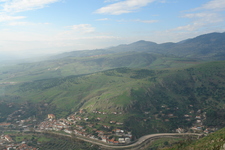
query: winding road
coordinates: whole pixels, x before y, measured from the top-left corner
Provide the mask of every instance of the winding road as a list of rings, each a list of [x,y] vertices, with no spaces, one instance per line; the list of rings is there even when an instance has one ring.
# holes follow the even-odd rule
[[[138,150],[143,143],[145,142],[156,138],[176,136],[200,136],[203,134],[187,133],[160,133],[156,134],[151,134],[143,136],[136,141],[136,142],[129,145],[115,145],[102,142],[98,140],[91,139],[80,136],[76,136],[77,139],[87,142],[97,145],[98,145],[104,148],[109,149],[123,149],[123,150],[127,149],[132,150]],[[71,137],[71,135],[67,135],[59,133],[53,133],[55,134],[65,136]]]

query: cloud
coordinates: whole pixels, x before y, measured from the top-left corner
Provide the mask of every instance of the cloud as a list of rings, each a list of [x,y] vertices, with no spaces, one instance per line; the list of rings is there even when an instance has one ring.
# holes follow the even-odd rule
[[[155,23],[159,21],[157,20],[142,20],[138,19],[133,21],[137,22],[148,23]]]
[[[117,22],[135,22],[148,23],[155,23],[160,21],[158,20],[142,20],[138,19],[134,20],[128,20],[120,19],[122,20],[117,20]]]
[[[104,3],[116,2],[120,0],[105,0]]]
[[[182,17],[187,18],[193,19],[192,20],[192,22],[187,25],[178,27],[173,30],[184,30],[191,31],[198,30],[205,27],[213,26],[215,24],[216,26],[216,24],[224,21],[223,16],[222,18],[219,14],[215,13],[211,12],[213,13],[207,12],[200,12],[202,13],[197,13],[187,14]]]
[[[42,25],[48,25],[51,23],[39,23],[25,22],[11,22],[7,23],[7,25],[12,26],[29,26]]]
[[[140,9],[140,8],[145,6],[149,4],[150,3],[154,2],[156,0],[126,0],[124,1],[123,1],[112,4],[109,5],[101,8],[95,11],[95,13],[102,14],[121,15],[120,14],[135,12],[134,11],[139,9]]]
[[[23,19],[27,17],[23,16],[11,16],[3,14],[1,14],[0,17],[0,22],[10,21],[15,20]]]
[[[202,9],[208,9],[212,10],[212,9],[217,11],[224,10],[225,8],[225,1],[223,0],[214,0],[210,1],[202,6],[202,7],[199,8]]]
[[[195,13],[191,14],[187,14],[183,17],[194,19],[196,20],[194,21],[204,22],[206,24],[212,23],[216,23],[224,21],[224,19],[220,14],[212,12],[204,12],[200,13]]]
[[[191,23],[188,23],[190,24],[184,26],[180,26],[174,29],[174,30],[181,31],[196,31],[205,28],[212,28],[218,25],[218,23],[220,23],[224,21],[225,19],[225,17],[219,12],[225,10],[225,1],[223,0],[212,0],[208,2],[199,7],[192,10],[190,10],[194,12],[192,13],[186,14],[181,17],[186,18],[187,18],[191,19]]]
[[[1,2],[6,2],[1,6],[3,7],[3,11],[6,12],[13,12],[13,13],[26,11],[35,9],[39,9],[44,7],[49,4],[60,1],[61,0],[9,0],[7,1],[3,1]]]
[[[80,24],[78,25],[74,25],[70,27],[73,31],[83,33],[91,33],[95,31],[95,28],[91,26],[93,25],[88,24]]]
[[[107,18],[104,18],[100,19],[95,20],[97,21],[106,21],[110,19]]]
[[[30,25],[34,25],[32,23],[26,22],[11,22],[7,24],[10,26],[21,26]]]

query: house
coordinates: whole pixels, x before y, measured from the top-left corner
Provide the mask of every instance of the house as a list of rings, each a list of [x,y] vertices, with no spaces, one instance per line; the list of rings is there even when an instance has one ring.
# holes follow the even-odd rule
[[[80,109],[79,112],[81,115],[83,113],[83,109]]]
[[[1,122],[0,127],[7,127],[11,125],[11,123],[2,123]]]
[[[176,132],[180,133],[184,133],[184,129],[180,128],[179,128],[175,130],[177,131]]]
[[[168,114],[168,117],[173,117],[175,115],[171,114]]]
[[[201,109],[200,108],[197,112],[197,113],[201,113]]]
[[[95,125],[92,124],[88,124],[87,126],[91,128]]]
[[[118,125],[123,125],[123,123],[119,122],[115,123]]]
[[[84,118],[85,122],[86,121],[90,118]]]
[[[79,116],[75,119],[80,120],[81,120],[83,119]]]
[[[118,142],[122,144],[126,143],[125,142],[125,138],[118,138]]]
[[[196,119],[201,119],[201,116],[196,116]]]
[[[107,138],[104,138],[103,136],[102,140],[103,142],[107,142]]]
[[[114,138],[111,139],[110,140],[109,138],[108,143],[112,143],[113,145],[114,141]]]
[[[104,128],[109,129],[110,129],[110,126],[103,125]]]
[[[197,123],[201,123],[201,120],[197,120]]]
[[[48,119],[55,119],[55,115],[53,114],[48,114]]]
[[[116,112],[111,112],[116,115],[118,113]]]
[[[74,116],[70,116],[66,118],[68,119],[67,120],[71,121],[72,122],[76,121],[75,120],[75,117]]]
[[[183,116],[187,118],[190,117],[190,115],[186,115],[188,114],[185,115]]]
[[[123,132],[123,130],[119,129],[114,129],[113,131],[117,133]]]
[[[101,134],[99,135],[103,135],[105,133],[102,131],[97,130],[96,133]]]
[[[4,136],[5,140],[7,140],[9,142],[13,142],[12,138],[8,135],[6,135]]]
[[[53,125],[53,130],[58,131],[63,129],[64,127],[64,126],[60,124],[57,124]]]
[[[208,134],[210,132],[208,131],[210,130],[206,129],[205,128],[204,133]]]
[[[197,130],[197,127],[195,126],[190,128],[193,130]]]
[[[117,122],[115,121],[110,121],[110,124],[115,124]]]
[[[26,144],[22,144],[16,149],[23,150],[37,150],[37,148],[32,148],[34,147],[29,146]]]
[[[79,129],[83,129],[83,126],[77,125],[75,126]]]
[[[194,130],[202,130],[202,127],[197,127],[195,126],[190,129]]]
[[[64,128],[64,132],[69,133],[67,134],[71,134],[73,132],[71,130],[65,129]]]
[[[167,106],[165,105],[160,106],[163,108],[164,108]]]
[[[127,144],[131,142],[131,139],[128,137],[125,138],[125,143],[127,143]],[[132,137],[132,136],[131,135],[131,137]]]
[[[194,110],[193,110],[188,113],[192,114],[194,113]]]

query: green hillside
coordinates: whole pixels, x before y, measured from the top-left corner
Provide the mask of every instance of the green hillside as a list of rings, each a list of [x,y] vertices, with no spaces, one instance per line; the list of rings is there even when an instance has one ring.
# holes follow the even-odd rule
[[[16,65],[1,67],[0,70],[0,83],[11,82],[16,82],[31,81],[35,80],[55,78],[60,77],[64,77],[72,75],[76,75],[87,74],[105,70],[122,67],[137,68],[155,69],[170,68],[177,68],[190,66],[194,65],[199,62],[193,59],[179,58],[178,57],[155,54],[152,54],[144,52],[132,52],[109,54],[102,54],[96,55],[89,52],[88,54],[92,56],[78,57],[67,57],[32,63],[24,63]],[[80,53],[88,53],[85,51]]]
[[[179,142],[176,144],[171,148],[165,148],[162,150],[223,150],[225,147],[223,147],[225,143],[225,128],[219,130],[214,133],[210,134],[209,135],[205,137],[195,141],[189,140]]]
[[[88,75],[72,76],[61,78],[55,78],[42,80],[1,87],[5,89],[0,100],[17,102],[22,103],[27,102],[27,112],[40,117],[46,117],[46,113],[54,113],[59,118],[64,117],[80,109],[85,109],[84,117],[95,118],[99,117],[103,118],[102,123],[107,123],[111,120],[124,123],[123,125],[128,131],[132,131],[136,137],[149,133],[166,132],[170,132],[179,127],[191,127],[196,121],[195,117],[200,111],[205,112],[207,117],[202,122],[208,126],[223,127],[225,124],[225,120],[220,118],[225,118],[225,113],[224,109],[225,103],[225,74],[224,61],[201,64],[190,68],[174,70],[159,70],[137,69],[121,68],[113,69]],[[109,115],[93,114],[93,111],[99,111],[107,113]],[[193,117],[188,120],[183,115],[190,115]],[[112,113],[117,111],[117,116]],[[172,116],[168,114],[173,114]]]

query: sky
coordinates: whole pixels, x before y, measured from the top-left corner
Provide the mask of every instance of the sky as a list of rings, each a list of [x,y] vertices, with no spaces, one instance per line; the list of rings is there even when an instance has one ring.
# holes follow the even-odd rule
[[[29,56],[33,54],[37,55],[42,54],[52,54],[70,51],[105,48],[122,44],[127,44],[141,40],[151,41],[156,43],[177,42],[203,34],[214,32],[225,32],[225,0],[0,0],[0,55],[11,54],[19,56]]]

